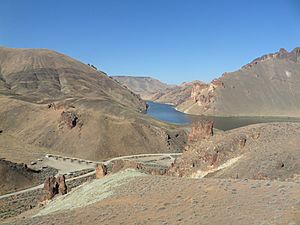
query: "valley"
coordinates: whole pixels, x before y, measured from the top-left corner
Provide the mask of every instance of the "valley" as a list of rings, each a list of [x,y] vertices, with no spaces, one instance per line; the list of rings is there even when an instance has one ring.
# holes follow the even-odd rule
[[[219,90],[229,87],[233,79],[236,87],[245,85],[251,89],[252,77],[234,80],[235,75],[227,75],[208,84],[198,81],[172,86],[148,77],[110,77],[94,68],[60,53],[43,49],[18,49],[0,48],[1,83],[0,100],[0,152],[1,158],[0,173],[2,177],[0,203],[0,224],[93,224],[97,223],[110,224],[194,224],[199,221],[203,224],[257,224],[261,222],[268,224],[295,224],[299,223],[300,157],[299,145],[300,135],[300,117],[293,108],[297,108],[296,103],[290,108],[282,103],[292,94],[297,101],[297,91],[293,86],[279,96],[270,95],[271,101],[281,101],[282,105],[274,103],[274,107],[248,98],[249,105],[263,110],[255,114],[244,108],[236,98],[227,110],[226,94],[220,94]],[[257,60],[242,69],[252,71],[253,67],[284,63],[298,68],[297,49],[289,53],[282,51]],[[232,95],[243,96],[240,88],[233,88]],[[59,186],[59,192],[52,192],[50,181]],[[237,107],[233,104],[240,104],[241,110],[229,111]],[[15,61],[21,62],[15,67]],[[265,108],[271,109],[268,114]],[[281,112],[284,107],[287,113]]]

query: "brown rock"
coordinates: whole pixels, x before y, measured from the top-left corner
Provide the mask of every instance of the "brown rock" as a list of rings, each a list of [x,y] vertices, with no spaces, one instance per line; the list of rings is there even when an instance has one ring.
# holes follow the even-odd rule
[[[99,179],[103,177],[107,174],[107,169],[106,165],[102,164],[98,164],[96,168],[96,179]]]
[[[62,194],[62,195],[67,193],[67,187],[65,181],[65,176],[63,175],[59,176],[57,178],[52,176],[51,177],[47,177],[44,183],[44,187],[43,190],[44,194],[41,200],[43,201],[52,199],[53,197],[59,193]]]
[[[188,136],[188,142],[193,142],[200,141],[203,139],[207,139],[212,136],[213,136],[213,121],[198,121],[194,123],[193,123],[191,132],[190,133]]]
[[[69,129],[72,129],[73,128],[77,125],[78,121],[78,116],[73,112],[67,111],[63,111],[61,114],[61,120],[66,124]]]
[[[66,176],[62,175],[57,177],[57,181],[59,186],[59,193],[63,195],[67,193],[67,187],[65,181],[65,177]]]
[[[44,200],[48,200],[53,198],[55,195],[59,193],[59,185],[56,179],[57,178],[50,176],[52,177],[47,177],[44,183]]]

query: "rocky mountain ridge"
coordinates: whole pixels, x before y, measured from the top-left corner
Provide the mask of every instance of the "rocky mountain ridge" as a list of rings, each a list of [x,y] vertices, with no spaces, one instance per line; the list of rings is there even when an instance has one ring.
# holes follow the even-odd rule
[[[296,48],[290,52],[280,48],[279,52],[262,56],[254,60],[237,71],[229,73],[224,73],[220,78],[213,80],[209,85],[204,85],[194,84],[191,94],[191,97],[181,104],[177,106],[177,109],[189,114],[223,116],[300,116],[300,94],[299,90],[300,80],[300,49]]]

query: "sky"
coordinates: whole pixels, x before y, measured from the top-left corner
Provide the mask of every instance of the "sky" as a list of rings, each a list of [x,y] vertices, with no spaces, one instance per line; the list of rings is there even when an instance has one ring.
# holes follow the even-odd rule
[[[174,0],[101,0],[95,1],[79,0],[0,0],[0,46],[19,48],[45,48],[61,52],[83,62],[92,64],[109,75],[151,76],[165,82],[172,84],[178,84],[184,81],[201,80],[207,82],[220,76],[225,72],[235,71],[255,58],[267,53],[276,52],[280,48],[285,48],[290,51],[295,47],[300,46],[300,0]]]

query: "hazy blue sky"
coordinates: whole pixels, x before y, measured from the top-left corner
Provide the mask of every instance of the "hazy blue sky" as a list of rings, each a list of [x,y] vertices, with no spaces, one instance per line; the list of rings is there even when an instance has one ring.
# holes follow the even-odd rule
[[[277,51],[281,46],[289,50],[300,45],[300,0],[294,0],[222,0],[114,0],[92,1],[84,0],[80,1],[72,0],[0,0],[0,44],[7,47],[38,48],[48,48],[64,53],[84,62],[93,64],[110,75],[149,75],[169,83],[179,83],[183,81],[200,80],[209,81],[225,72],[236,70],[253,59],[266,53]]]

